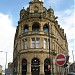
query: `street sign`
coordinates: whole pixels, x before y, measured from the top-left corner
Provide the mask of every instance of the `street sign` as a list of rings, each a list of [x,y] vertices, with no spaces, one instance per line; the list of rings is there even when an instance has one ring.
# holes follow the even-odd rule
[[[63,54],[58,54],[56,57],[56,64],[59,66],[63,66],[66,62],[66,56]]]

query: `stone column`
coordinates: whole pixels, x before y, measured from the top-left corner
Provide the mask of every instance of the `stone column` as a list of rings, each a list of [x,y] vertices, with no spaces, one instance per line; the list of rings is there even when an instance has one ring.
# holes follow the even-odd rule
[[[42,60],[40,64],[40,75],[44,75],[44,60]]]
[[[31,75],[31,65],[30,61],[27,65],[27,74],[25,75]]]
[[[43,32],[43,26],[41,26],[40,29],[41,32]]]
[[[32,30],[32,23],[30,23],[29,26],[29,32],[33,31]]]

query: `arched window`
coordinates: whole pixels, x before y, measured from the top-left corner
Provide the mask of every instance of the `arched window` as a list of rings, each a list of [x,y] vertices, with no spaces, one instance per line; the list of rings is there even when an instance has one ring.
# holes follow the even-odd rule
[[[28,32],[28,25],[25,25],[24,30],[24,32]]]
[[[49,27],[46,23],[43,28],[44,32],[48,32],[49,31]]]
[[[32,31],[39,31],[40,27],[40,24],[37,22],[35,22],[32,26]]]
[[[27,69],[27,61],[28,60],[24,59],[22,61],[22,75],[26,75]]]

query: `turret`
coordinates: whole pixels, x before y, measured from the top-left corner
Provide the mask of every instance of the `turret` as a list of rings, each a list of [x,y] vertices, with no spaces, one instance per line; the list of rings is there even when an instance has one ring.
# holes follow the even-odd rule
[[[20,15],[20,20],[24,19],[27,14],[28,14],[26,10],[25,11],[24,6],[22,10],[21,8]]]
[[[48,10],[49,16],[52,17],[54,16],[54,10],[50,7]]]
[[[40,2],[38,1],[42,2],[42,0],[32,0],[29,2]]]

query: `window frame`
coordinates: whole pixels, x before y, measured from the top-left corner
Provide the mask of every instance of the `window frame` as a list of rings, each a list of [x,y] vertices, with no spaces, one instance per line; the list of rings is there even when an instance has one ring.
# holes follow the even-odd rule
[[[40,24],[38,22],[34,22],[32,26],[32,31],[35,32],[39,32],[40,28]]]
[[[43,41],[43,48],[45,49],[49,49],[49,39],[48,38],[44,38]]]
[[[36,37],[38,38],[34,38],[35,37],[31,38],[31,44],[31,48],[40,48],[40,38]],[[34,39],[34,41],[32,41],[32,39]],[[36,40],[39,39],[39,41]]]
[[[28,29],[28,25],[25,25],[24,27],[24,31],[25,33],[28,32],[29,28]]]

